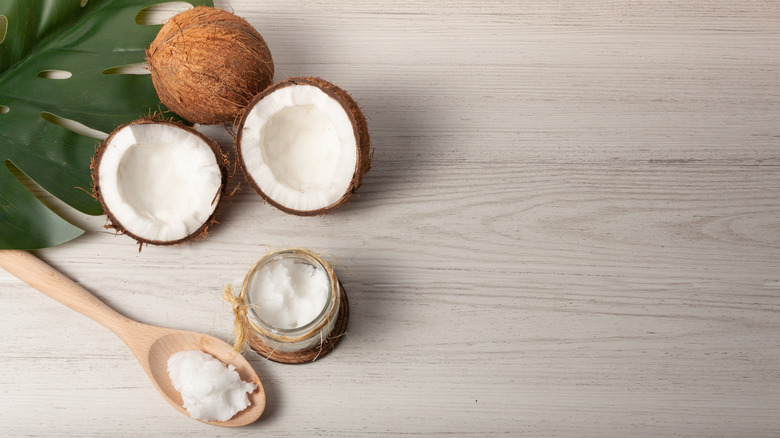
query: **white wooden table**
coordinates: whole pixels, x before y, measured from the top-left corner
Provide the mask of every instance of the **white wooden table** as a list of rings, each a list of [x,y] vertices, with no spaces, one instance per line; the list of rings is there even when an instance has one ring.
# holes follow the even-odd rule
[[[101,231],[102,219],[62,213],[91,231],[69,244],[34,252],[126,315],[147,323],[200,331],[230,340],[232,315],[219,296],[224,283],[239,286],[248,268],[269,249],[302,246],[328,254],[348,292],[351,312],[347,338],[329,355],[307,366],[282,365],[248,354],[265,385],[269,405],[258,423],[234,431],[188,420],[162,401],[126,347],[108,331],[0,271],[0,436],[125,437],[484,435],[525,436],[780,436],[780,1],[471,1],[319,2],[230,0],[230,7],[257,27],[273,51],[278,80],[297,75],[318,75],[349,90],[367,114],[375,152],[372,168],[353,203],[326,217],[298,218],[276,211],[246,187],[225,203],[219,225],[205,241],[173,248],[145,247],[141,253],[132,239]],[[203,128],[228,148],[231,140],[220,127]]]

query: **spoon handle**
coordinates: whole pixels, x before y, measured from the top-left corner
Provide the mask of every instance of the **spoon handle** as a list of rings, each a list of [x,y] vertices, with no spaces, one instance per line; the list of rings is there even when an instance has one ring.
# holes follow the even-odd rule
[[[103,325],[118,335],[122,329],[136,322],[116,312],[85,289],[70,279],[30,253],[22,250],[0,250],[0,267],[51,298],[90,318]]]

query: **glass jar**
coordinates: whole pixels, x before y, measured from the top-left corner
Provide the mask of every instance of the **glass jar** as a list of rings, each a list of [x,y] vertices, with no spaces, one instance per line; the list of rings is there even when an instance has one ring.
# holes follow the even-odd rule
[[[268,254],[256,263],[245,278],[239,298],[246,305],[246,338],[250,347],[262,355],[274,361],[286,363],[299,363],[312,361],[329,352],[346,332],[348,313],[346,295],[333,270],[328,263],[311,251],[303,249],[289,249]],[[265,267],[281,261],[309,267],[318,275],[327,279],[326,294],[324,304],[317,315],[310,321],[300,326],[289,328],[269,320],[270,310],[262,308],[264,304],[252,293],[256,284],[261,282],[261,273]],[[290,310],[285,308],[278,311]]]

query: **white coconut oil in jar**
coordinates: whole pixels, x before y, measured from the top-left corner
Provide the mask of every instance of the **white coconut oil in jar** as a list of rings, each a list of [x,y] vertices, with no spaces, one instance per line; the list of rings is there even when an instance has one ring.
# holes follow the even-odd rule
[[[285,363],[299,363],[311,361],[330,351],[345,332],[348,314],[346,296],[332,268],[316,254],[304,249],[292,249],[275,252],[264,257],[250,270],[245,279],[239,299],[245,303],[246,309],[245,329],[247,341],[254,350],[272,360]]]

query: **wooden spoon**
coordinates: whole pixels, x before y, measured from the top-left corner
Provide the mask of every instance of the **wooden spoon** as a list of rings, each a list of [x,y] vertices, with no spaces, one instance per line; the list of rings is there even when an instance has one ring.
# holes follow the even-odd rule
[[[227,421],[209,421],[204,423],[220,426],[237,427],[254,422],[262,413],[265,407],[265,394],[261,381],[247,360],[228,344],[217,338],[195,332],[163,328],[140,323],[119,314],[86,290],[30,253],[19,250],[0,250],[0,267],[52,298],[101,324],[116,334],[130,349],[136,357],[152,382],[164,399],[182,413],[190,415],[183,407],[181,395],[173,386],[167,371],[167,361],[173,353],[188,350],[202,350],[224,363],[234,365],[242,380],[256,384],[258,389],[249,395],[251,405]]]

